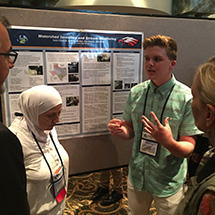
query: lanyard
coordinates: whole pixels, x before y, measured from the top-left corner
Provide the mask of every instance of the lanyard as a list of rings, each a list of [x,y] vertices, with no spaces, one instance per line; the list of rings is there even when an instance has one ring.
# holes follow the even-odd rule
[[[43,156],[46,162],[50,172],[51,178],[52,185],[53,183],[54,185],[54,181],[52,171],[49,163],[48,162],[48,161],[45,156],[45,155],[42,150],[41,146],[39,144],[37,139],[36,138],[35,134],[32,132],[33,138],[34,136],[35,141],[37,144],[41,152],[41,153]],[[50,134],[51,141],[52,141],[58,155],[61,163],[62,167],[64,167],[63,163],[62,159],[58,150],[51,134],[50,132],[49,136]],[[53,191],[55,194],[55,190],[53,185]],[[63,176],[64,174],[64,168],[63,169]]]
[[[172,92],[175,85],[175,83],[171,88],[165,101],[161,114],[160,118],[160,122],[162,123],[164,111],[166,107],[167,103]],[[145,98],[144,105],[143,115],[145,115],[146,106],[147,102],[148,95],[150,87],[151,86],[148,86]]]

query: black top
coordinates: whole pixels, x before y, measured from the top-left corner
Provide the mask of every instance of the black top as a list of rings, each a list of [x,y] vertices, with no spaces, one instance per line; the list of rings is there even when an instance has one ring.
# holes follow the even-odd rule
[[[199,183],[206,178],[214,173],[215,173],[215,155],[213,155],[207,162],[203,167],[199,173],[197,178],[197,182]]]
[[[29,208],[27,199],[26,184],[26,176],[24,164],[23,159],[23,154],[21,145],[17,137],[6,127],[0,122],[0,164],[2,165],[0,169],[1,170],[0,177],[0,213],[10,215],[30,215]]]

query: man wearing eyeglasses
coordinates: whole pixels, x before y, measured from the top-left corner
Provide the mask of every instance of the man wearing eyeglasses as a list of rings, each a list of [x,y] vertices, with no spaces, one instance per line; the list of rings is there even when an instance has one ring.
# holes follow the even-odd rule
[[[7,127],[0,123],[0,161],[1,165],[0,182],[0,213],[10,215],[29,215],[29,208],[27,200],[26,183],[26,178],[22,149],[19,141],[15,135],[11,133]],[[5,80],[9,73],[9,69],[13,68],[15,62],[18,54],[11,49],[11,44],[8,33],[6,28],[10,26],[8,20],[4,17],[0,15],[0,87],[2,88]]]

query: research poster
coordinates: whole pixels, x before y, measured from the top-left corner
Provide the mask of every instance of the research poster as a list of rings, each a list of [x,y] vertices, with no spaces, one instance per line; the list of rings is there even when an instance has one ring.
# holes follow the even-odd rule
[[[18,104],[18,99],[21,92],[35,85],[49,85],[55,87],[59,92],[63,101],[63,110],[61,114],[60,121],[56,126],[57,131],[60,139],[69,138],[75,136],[95,135],[108,132],[107,127],[108,122],[113,118],[121,118],[124,106],[128,95],[131,88],[142,81],[142,51],[143,32],[106,31],[46,28],[38,28],[18,26],[13,26],[9,31],[10,36],[13,49],[18,52],[18,57],[14,67],[10,72],[6,82],[5,107],[6,122],[9,126],[14,118],[15,112],[20,112]]]

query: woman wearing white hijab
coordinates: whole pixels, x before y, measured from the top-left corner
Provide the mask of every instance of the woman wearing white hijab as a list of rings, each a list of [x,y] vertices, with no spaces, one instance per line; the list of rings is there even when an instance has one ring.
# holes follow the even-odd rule
[[[59,120],[60,115],[62,108],[62,100],[60,95],[56,89],[50,86],[40,85],[31,88],[21,93],[19,100],[19,106],[22,114],[20,114],[15,118],[10,127],[11,131],[16,134],[20,141],[23,149],[25,167],[27,178],[27,191],[31,215],[43,214],[44,215],[62,215],[65,207],[66,195],[68,176],[68,155],[58,140],[56,131],[54,127]]]

